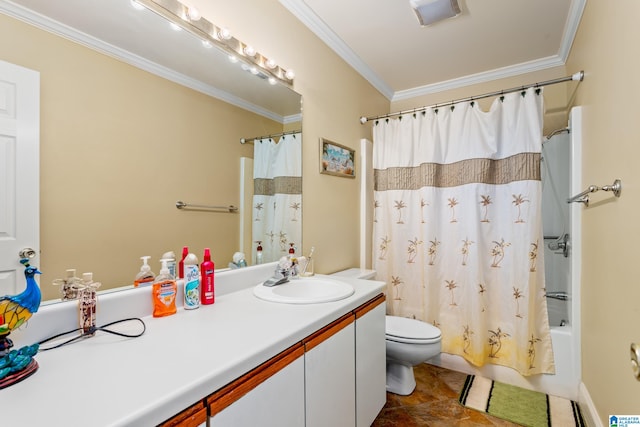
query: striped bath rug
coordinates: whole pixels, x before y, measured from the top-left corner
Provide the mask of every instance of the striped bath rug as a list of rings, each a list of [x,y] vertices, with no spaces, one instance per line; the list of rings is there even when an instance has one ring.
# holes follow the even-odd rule
[[[571,400],[549,395],[494,381],[479,376],[468,375],[463,388],[460,394],[459,401],[463,406],[489,414],[521,425],[530,427],[553,426],[557,427],[586,426],[580,410],[578,404]]]

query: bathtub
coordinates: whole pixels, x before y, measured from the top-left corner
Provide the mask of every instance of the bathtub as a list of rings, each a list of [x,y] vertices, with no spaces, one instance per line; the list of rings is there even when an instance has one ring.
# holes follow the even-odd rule
[[[580,382],[579,359],[580,355],[575,353],[574,338],[571,325],[551,327],[551,334],[556,370],[556,375],[543,374],[526,377],[521,376],[517,371],[507,367],[489,364],[482,367],[473,366],[460,356],[443,353],[429,360],[428,363],[464,373],[477,375],[520,387],[574,400],[578,400],[578,394]]]

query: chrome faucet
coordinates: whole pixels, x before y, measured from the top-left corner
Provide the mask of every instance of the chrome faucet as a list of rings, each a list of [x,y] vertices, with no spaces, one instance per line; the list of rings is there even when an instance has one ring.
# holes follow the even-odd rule
[[[283,284],[289,282],[290,278],[297,277],[298,273],[297,268],[297,262],[295,258],[287,257],[282,257],[279,262],[274,272],[274,276],[270,278],[263,282],[263,286],[271,287]]]

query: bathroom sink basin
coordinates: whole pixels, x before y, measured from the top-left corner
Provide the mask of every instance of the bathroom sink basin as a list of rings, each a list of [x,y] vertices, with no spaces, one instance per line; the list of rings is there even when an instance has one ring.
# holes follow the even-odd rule
[[[335,279],[315,277],[307,277],[305,278],[293,279],[286,283],[272,287],[268,287],[261,284],[254,288],[254,295],[260,299],[273,302],[291,304],[311,304],[328,302],[340,300],[351,296],[354,292],[354,288],[350,285],[346,283]]]

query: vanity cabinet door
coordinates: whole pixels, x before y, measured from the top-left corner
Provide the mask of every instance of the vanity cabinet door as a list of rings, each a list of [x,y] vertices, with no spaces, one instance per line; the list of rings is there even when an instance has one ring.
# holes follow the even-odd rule
[[[356,380],[356,417],[357,427],[367,427],[371,425],[386,402],[386,353],[385,330],[385,319],[386,311],[385,296],[381,294],[367,303],[355,310],[356,321],[355,334]]]
[[[306,427],[349,426],[355,426],[355,377],[354,314],[350,313],[327,326],[304,340],[305,350],[305,386]]]
[[[304,387],[304,349],[302,343],[298,343],[213,394],[206,399],[209,410],[209,427],[253,427],[257,426],[266,427],[301,427],[305,426]]]

